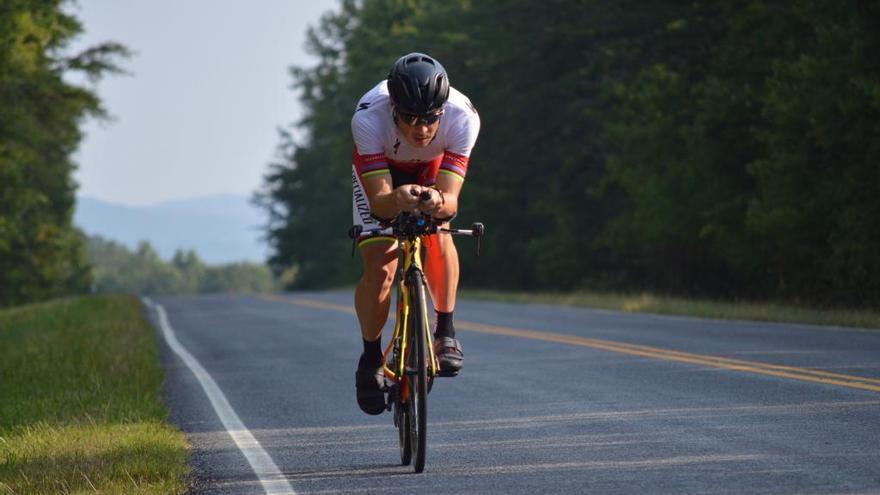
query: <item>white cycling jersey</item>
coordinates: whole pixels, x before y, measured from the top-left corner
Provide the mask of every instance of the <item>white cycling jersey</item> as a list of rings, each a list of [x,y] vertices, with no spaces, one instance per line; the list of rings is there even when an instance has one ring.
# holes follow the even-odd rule
[[[433,185],[439,173],[449,174],[463,181],[466,176],[470,154],[476,141],[480,126],[479,115],[468,98],[452,87],[434,138],[428,146],[421,148],[410,145],[400,133],[393,119],[391,102],[386,82],[383,80],[369,91],[359,100],[351,124],[355,144],[352,170],[353,200],[353,219],[355,224],[367,228],[374,228],[379,224],[372,218],[369,203],[362,184],[365,178],[399,171],[412,178],[411,182],[423,185]]]

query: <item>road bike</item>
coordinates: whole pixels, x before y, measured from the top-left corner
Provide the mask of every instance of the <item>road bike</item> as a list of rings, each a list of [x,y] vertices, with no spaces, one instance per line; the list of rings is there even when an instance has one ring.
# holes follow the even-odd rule
[[[468,229],[454,229],[442,227],[441,222],[422,214],[402,213],[391,222],[383,222],[382,227],[366,230],[359,226],[353,226],[348,235],[356,242],[365,236],[374,237],[382,236],[396,238],[398,246],[396,317],[393,336],[384,353],[387,401],[388,411],[392,411],[394,424],[398,428],[401,465],[413,464],[416,474],[424,471],[427,443],[427,395],[436,376],[447,376],[440,369],[433,348],[432,332],[428,323],[427,308],[425,293],[426,283],[423,269],[421,248],[425,236],[435,234],[466,235],[476,237],[478,256],[484,229],[483,223],[475,223]],[[419,199],[424,200],[431,198],[423,193]]]

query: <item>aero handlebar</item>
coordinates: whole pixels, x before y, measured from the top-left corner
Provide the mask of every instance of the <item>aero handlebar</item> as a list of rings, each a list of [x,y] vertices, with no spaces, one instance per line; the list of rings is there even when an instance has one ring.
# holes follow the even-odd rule
[[[420,213],[410,213],[402,212],[395,219],[388,221],[382,221],[380,227],[365,229],[360,225],[354,225],[349,230],[348,235],[352,241],[352,257],[359,239],[366,237],[388,237],[412,239],[419,236],[441,233],[470,236],[476,238],[476,253],[479,257],[485,229],[484,225],[479,222],[472,223],[469,229],[459,229],[447,228],[440,226],[448,220],[437,220],[427,215]],[[430,193],[424,192],[419,196],[423,199],[425,195],[430,199]]]
[[[397,221],[395,223],[386,227],[381,227],[366,229],[359,225],[352,226],[348,234],[350,239],[357,239],[363,236],[373,237],[378,236],[405,237],[406,235],[398,226]],[[428,235],[438,233],[447,233],[453,235],[463,235],[475,237],[479,239],[484,235],[485,228],[482,223],[474,222],[469,229],[458,229],[444,228],[434,224],[430,225],[426,224],[424,229],[421,234]]]

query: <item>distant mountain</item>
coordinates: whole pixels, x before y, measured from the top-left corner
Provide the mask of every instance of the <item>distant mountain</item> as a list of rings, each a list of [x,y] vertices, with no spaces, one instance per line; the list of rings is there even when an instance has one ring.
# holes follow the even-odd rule
[[[164,259],[169,259],[177,249],[193,249],[203,261],[213,264],[240,261],[265,261],[268,249],[260,239],[262,233],[259,227],[265,223],[263,212],[249,203],[249,197],[232,195],[218,195],[191,199],[171,201],[145,206],[126,206],[86,197],[79,197],[73,222],[87,233],[118,241],[134,249],[141,240],[148,240]]]

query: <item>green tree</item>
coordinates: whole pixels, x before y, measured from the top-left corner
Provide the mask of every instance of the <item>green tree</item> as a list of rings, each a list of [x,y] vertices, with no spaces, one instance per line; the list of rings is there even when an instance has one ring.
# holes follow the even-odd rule
[[[118,57],[127,55],[125,48],[113,43],[102,44],[71,57],[63,55],[67,43],[82,30],[78,20],[62,11],[62,1],[6,0],[0,7],[0,306],[41,299],[84,290],[88,287],[90,272],[86,263],[83,236],[71,226],[75,186],[72,177],[74,166],[71,157],[82,137],[79,126],[84,116],[103,116],[99,100],[90,90],[69,84],[62,78],[67,73],[80,72],[93,79],[118,70],[113,61]]]
[[[180,274],[181,283],[177,290],[181,292],[192,293],[197,292],[201,290],[206,268],[194,250],[183,251],[178,249],[171,260],[171,264]]]
[[[230,263],[208,268],[201,282],[200,292],[222,292],[265,293],[275,291],[275,286],[272,274],[268,266],[254,263]]]
[[[93,290],[97,292],[122,292],[140,294],[210,293],[223,292],[261,293],[274,291],[275,284],[271,271],[266,265],[253,263],[233,263],[218,265],[206,265],[193,250],[178,250],[169,262],[163,261],[149,242],[142,241],[134,252],[121,244],[96,236],[88,237],[88,249],[90,261],[94,268]]]
[[[752,298],[779,297],[843,304],[876,305],[880,294],[880,202],[877,185],[879,64],[878,5],[867,1],[848,4],[823,0],[786,3],[752,0],[743,3],[625,0],[473,1],[365,0],[343,2],[311,31],[307,47],[320,59],[317,67],[293,69],[294,83],[307,110],[304,119],[282,134],[278,161],[272,164],[258,199],[273,214],[267,236],[275,250],[271,260],[275,272],[297,273],[292,285],[311,287],[352,282],[360,272],[342,235],[350,221],[350,119],[356,100],[383,76],[397,56],[412,51],[430,52],[445,64],[453,85],[469,95],[479,110],[483,124],[464,189],[459,219],[486,221],[486,251],[479,263],[462,248],[463,284],[529,289],[586,287],[657,290],[688,294]]]
[[[823,300],[840,300],[876,306],[880,301],[880,193],[878,167],[880,154],[880,66],[876,54],[880,47],[880,39],[876,27],[880,21],[880,6],[875,2],[857,2],[843,7],[835,2],[814,0],[797,3],[788,13],[795,28],[780,39],[785,45],[798,47],[786,57],[774,60],[772,76],[768,78],[764,121],[756,137],[768,152],[749,166],[758,183],[757,195],[748,212],[747,225],[773,274],[775,285],[785,294]]]
[[[647,62],[632,81],[624,81],[616,88],[615,112],[605,122],[611,144],[607,183],[623,189],[629,204],[609,225],[603,239],[613,250],[634,260],[630,267],[644,283],[678,291],[756,297],[782,297],[864,305],[878,301],[878,212],[876,169],[877,115],[878,68],[872,52],[880,47],[871,27],[878,19],[878,8],[869,2],[845,6],[825,0],[789,4],[755,1],[738,6],[693,4],[681,11],[681,18],[666,25],[651,44],[661,56]]]
[[[351,245],[344,235],[351,220],[350,191],[350,167],[351,149],[349,133],[350,109],[356,102],[349,98],[353,90],[344,86],[343,51],[351,34],[357,9],[354,1],[343,1],[339,13],[325,15],[317,28],[309,29],[306,49],[319,60],[317,67],[311,69],[293,68],[292,74],[307,116],[296,126],[308,145],[298,143],[294,132],[283,131],[278,150],[279,160],[271,165],[265,180],[265,186],[255,199],[271,213],[267,238],[275,251],[268,262],[277,275],[295,266],[298,274],[295,283],[304,286],[328,286],[349,280],[357,265],[346,255]]]

